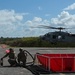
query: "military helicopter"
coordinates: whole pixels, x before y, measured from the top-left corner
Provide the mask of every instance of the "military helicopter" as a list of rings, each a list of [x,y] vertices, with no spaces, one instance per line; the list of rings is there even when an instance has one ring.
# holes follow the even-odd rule
[[[42,36],[39,37],[43,40],[44,40],[48,41],[52,43],[60,42],[73,43],[75,42],[75,34],[72,34],[67,32],[61,31],[67,29],[73,29],[71,28],[58,27],[54,27],[42,25],[41,24],[40,26],[36,28],[40,28],[51,29],[55,29],[59,31],[49,32]]]

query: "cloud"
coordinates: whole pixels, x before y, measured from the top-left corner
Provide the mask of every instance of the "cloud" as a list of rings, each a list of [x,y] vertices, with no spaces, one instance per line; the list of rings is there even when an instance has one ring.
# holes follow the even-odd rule
[[[42,7],[40,6],[37,7],[39,8],[37,9],[42,10]]]
[[[0,10],[0,24],[3,25],[1,24],[5,25],[9,25],[16,22],[24,20],[23,19],[23,15],[18,13],[14,13],[16,12],[13,10]]]
[[[13,10],[8,10],[4,9],[6,10],[0,10],[0,36],[8,37],[11,36],[11,37],[13,36],[17,36],[16,33],[17,35],[18,31],[23,24],[22,22],[24,18],[25,15],[27,15],[27,13],[17,13]]]
[[[70,28],[75,27],[75,14],[71,15],[73,14],[68,14],[70,13],[66,11],[62,11],[60,15],[57,16],[57,18],[52,18],[51,20],[51,24],[58,26],[60,25],[61,26],[70,27],[72,27]]]
[[[66,10],[74,10],[75,8],[75,3],[73,3],[73,4],[63,9]]]
[[[49,25],[49,21],[45,19],[44,20],[40,17],[35,17],[31,20],[29,20],[25,23],[30,26],[35,26],[44,25],[46,25],[44,24]]]

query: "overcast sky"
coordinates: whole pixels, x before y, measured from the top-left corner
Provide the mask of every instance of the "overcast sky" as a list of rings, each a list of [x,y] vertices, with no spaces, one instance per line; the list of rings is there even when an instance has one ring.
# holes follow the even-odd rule
[[[31,28],[33,25],[33,27],[41,25],[46,25],[56,27],[60,27],[58,26],[69,28],[75,28],[75,0],[0,0],[0,37],[24,37],[39,36],[52,31],[50,28],[50,30],[46,29],[38,28]],[[72,33],[75,33],[75,29],[67,29],[69,30],[65,30]]]

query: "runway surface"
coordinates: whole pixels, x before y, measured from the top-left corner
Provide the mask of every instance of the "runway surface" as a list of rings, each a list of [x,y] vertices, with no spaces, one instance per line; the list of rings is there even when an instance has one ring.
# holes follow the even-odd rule
[[[75,48],[28,48],[24,47],[26,48],[19,47],[30,52],[33,56],[37,53],[73,53],[71,54],[75,53]],[[21,67],[0,67],[0,75],[33,75],[30,71],[25,68]],[[60,73],[56,74],[39,74],[42,75],[75,75],[75,73],[71,73],[65,74],[66,73],[62,74],[64,73]],[[0,57],[1,57],[5,54],[5,50],[9,48],[4,48],[0,47]],[[9,64],[7,61],[8,57],[4,59],[4,66],[10,65]],[[16,57],[19,51],[19,48],[13,48],[16,54]],[[33,60],[29,57],[28,56],[27,62],[31,61]]]

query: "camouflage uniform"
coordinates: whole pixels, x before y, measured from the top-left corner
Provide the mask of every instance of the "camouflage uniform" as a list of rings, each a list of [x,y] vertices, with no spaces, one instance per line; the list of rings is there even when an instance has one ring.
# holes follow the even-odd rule
[[[25,65],[26,67],[26,60],[27,54],[23,52],[25,51],[21,50],[23,49],[19,49],[20,52],[18,54],[18,62],[20,65],[22,61],[24,67]]]
[[[17,62],[16,61],[16,57],[14,52],[13,49],[10,48],[10,50],[9,48],[10,52],[6,54],[6,55],[1,58],[2,59],[8,56],[9,57],[8,61],[10,64],[10,66],[16,66]]]

